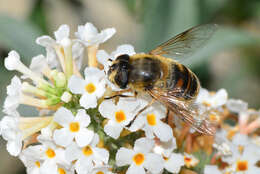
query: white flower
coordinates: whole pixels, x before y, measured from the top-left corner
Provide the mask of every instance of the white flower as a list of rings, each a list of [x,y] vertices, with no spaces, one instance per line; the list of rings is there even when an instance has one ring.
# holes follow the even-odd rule
[[[217,166],[213,165],[206,165],[204,169],[204,174],[222,174],[222,171],[221,173]]]
[[[116,156],[116,163],[119,167],[120,166],[130,165],[126,173],[127,174],[146,174],[145,169],[147,169],[149,173],[150,172],[155,174],[160,173],[163,169],[163,160],[161,156],[157,154],[151,153],[152,147],[153,149],[154,144],[153,140],[152,140],[145,138],[141,138],[135,141],[134,149],[120,148],[117,153]]]
[[[66,91],[62,94],[61,99],[62,101],[66,103],[70,102],[72,98],[72,95],[68,92]]]
[[[78,110],[78,112],[76,116],[73,115],[70,110],[67,109],[62,107],[55,113],[54,117],[54,121],[55,121],[62,126],[63,126],[63,128],[55,130],[54,133],[53,138],[56,144],[60,145],[65,147],[71,144],[74,138],[75,138],[76,143],[81,147],[88,145],[92,140],[94,135],[94,132],[86,128],[90,123],[90,119],[89,115],[86,114],[85,110]]]
[[[23,136],[22,132],[19,128],[18,126],[19,122],[19,117],[4,116],[0,123],[0,131],[2,135],[3,139],[5,139],[7,142],[7,149],[10,154],[14,156],[18,156],[21,151],[22,145],[22,136]]]
[[[227,162],[232,166],[230,167],[232,171],[237,173],[238,174],[253,174],[260,173],[260,168],[255,165],[260,159],[260,151],[259,147],[252,144],[246,146],[244,146],[241,152],[241,146],[237,146],[236,150],[233,150],[233,156]]]
[[[82,94],[81,98],[80,99],[80,105],[82,106],[86,109],[91,108],[95,108],[97,105],[97,99],[103,96],[103,95],[105,91],[105,83],[104,76],[105,78],[104,72],[100,70],[97,68],[91,67],[87,67],[84,72],[85,76],[85,80],[82,79],[74,75],[71,77],[68,83],[68,87],[72,93],[77,94]]]
[[[48,68],[48,65],[47,60],[43,55],[39,55],[34,57],[33,57],[31,61],[30,67],[29,67],[32,71],[36,73],[40,76],[42,76],[43,71],[47,68]]]
[[[243,112],[245,112],[248,108],[248,104],[245,102],[241,100],[229,99],[226,104],[227,107],[230,111],[238,113]]]
[[[20,80],[17,76],[14,76],[11,81],[11,84],[7,86],[7,96],[4,103],[4,107],[3,111],[7,114],[12,115],[15,113],[16,113],[16,109],[18,108],[20,101],[20,99],[22,84]]]
[[[162,141],[166,142],[173,138],[172,130],[170,126],[169,125],[162,122],[161,119],[165,118],[166,116],[166,108],[162,105],[159,103],[154,103],[154,104],[141,113],[134,122],[132,126],[130,128],[131,131],[135,131],[139,129],[141,129],[145,131],[146,137],[151,138],[151,139],[154,138],[154,134],[155,135]],[[142,103],[144,103],[147,101],[145,100],[144,99]]]
[[[39,141],[43,144],[41,145],[30,146],[27,153],[34,156],[41,164],[40,165],[40,172],[41,174],[50,173],[58,172],[59,168],[59,166],[63,166],[67,168],[70,168],[71,164],[65,159],[65,152],[63,148],[60,148],[56,146],[53,142],[49,141]]]
[[[116,106],[115,103],[111,100],[105,100],[101,103],[99,107],[99,111],[103,117],[108,118],[109,120],[107,124],[105,125],[104,130],[108,135],[116,139],[119,137],[121,132],[125,126],[129,124],[129,123],[133,118],[137,112],[137,108],[139,104],[138,100],[134,98],[120,98],[120,99]]]
[[[78,26],[78,30],[75,34],[76,37],[86,46],[97,45],[101,43],[103,43],[109,39],[114,35],[116,31],[114,28],[110,28],[103,30],[99,33],[96,27],[91,23],[86,23],[83,27],[83,25]]]
[[[27,173],[30,174],[40,174],[40,168],[41,166],[43,161],[40,160],[38,156],[34,152],[34,146],[29,146],[29,147],[23,150],[19,156],[19,157],[25,166],[26,168]]]
[[[69,38],[70,33],[70,29],[68,25],[61,25],[58,29],[58,30],[54,32],[55,40],[51,38],[52,37],[46,35],[39,37],[36,39],[36,43],[46,48],[47,55],[46,56],[46,57],[48,64],[51,68],[57,68],[59,67],[59,63],[57,57],[56,48],[57,50],[58,46],[66,46],[66,43],[70,43],[71,42]],[[72,43],[72,56],[75,61],[76,59],[76,65],[79,70],[82,62],[83,54],[84,47],[83,49],[82,45],[77,42],[73,42],[75,43]]]
[[[176,149],[177,147],[176,140],[174,136],[172,139],[167,142],[156,141],[155,147],[154,147],[153,151],[158,154],[163,155],[165,157],[169,157],[171,155],[172,151]]]
[[[93,140],[90,145],[88,145],[84,147],[79,147],[74,143],[73,143],[66,148],[66,153],[65,155],[67,160],[72,161],[77,160],[75,164],[75,169],[78,174],[84,174],[89,172],[92,171],[93,167],[94,167],[93,162],[98,166],[103,165],[108,163],[109,156],[109,152],[105,149],[96,147],[99,141],[98,135],[95,135]]]
[[[184,165],[184,158],[182,154],[172,153],[174,149],[178,148],[177,147],[176,140],[174,136],[170,141],[166,142],[156,141],[156,144],[153,150],[156,154],[159,154],[163,156],[164,162],[164,168],[170,172],[174,173],[178,173],[183,165]]]
[[[8,57],[6,58],[5,59],[5,67],[10,71],[16,70],[18,66],[19,67],[21,65],[20,56],[16,51],[13,50],[8,53]]]
[[[184,162],[185,166],[189,168],[194,167],[199,163],[199,161],[196,157],[191,154],[189,154],[185,153],[184,156]]]
[[[209,93],[206,89],[202,88],[201,88],[198,96],[196,100],[197,103],[200,103],[205,105],[209,107],[216,108],[217,108],[225,104],[226,104],[228,96],[226,91],[225,89],[221,89],[219,90],[214,94]]]
[[[43,79],[36,73],[31,70],[27,67],[20,61],[20,57],[18,53],[15,51],[10,51],[7,58],[5,58],[5,66],[8,70],[12,71],[14,70],[18,71],[31,79],[36,83],[42,82],[43,83],[49,83]]]
[[[163,158],[164,160],[164,168],[170,172],[174,173],[178,173],[180,170],[183,165],[184,167],[185,162],[184,164],[184,158],[182,154],[175,153],[171,153],[169,157],[165,157]]]

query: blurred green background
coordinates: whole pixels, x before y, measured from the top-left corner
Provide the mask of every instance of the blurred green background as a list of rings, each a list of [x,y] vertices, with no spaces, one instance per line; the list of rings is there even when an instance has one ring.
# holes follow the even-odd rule
[[[186,63],[199,77],[203,86],[211,90],[216,90],[220,88],[224,88],[228,91],[229,97],[242,99],[248,102],[250,107],[260,108],[260,0],[254,0],[148,0],[54,0],[0,0],[0,106],[2,106],[6,93],[6,86],[9,84],[14,72],[8,72],[3,65],[4,59],[10,50],[15,49],[21,54],[24,63],[29,65],[31,58],[39,54],[44,54],[44,50],[35,44],[35,39],[39,36],[45,34],[53,36],[53,32],[62,24],[69,24],[71,28],[71,35],[75,32],[79,24],[83,25],[87,22],[91,22],[100,29],[111,27],[115,27],[117,31],[116,35],[105,44],[100,47],[109,51],[115,50],[117,45],[129,43],[135,46],[136,52],[142,52],[150,50],[160,43],[180,32],[193,26],[206,23],[216,23],[220,25],[219,29],[207,46],[199,51],[190,59]],[[24,167],[18,159],[7,154],[4,141],[0,138],[0,173],[17,174],[25,174]],[[0,111],[0,118],[4,115]]]

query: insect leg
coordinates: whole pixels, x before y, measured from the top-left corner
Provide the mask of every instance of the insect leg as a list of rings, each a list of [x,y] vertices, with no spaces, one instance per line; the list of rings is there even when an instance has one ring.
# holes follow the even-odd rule
[[[123,98],[132,97],[136,97],[137,96],[137,92],[135,92],[133,96],[127,95],[122,94],[122,93],[127,92],[129,91],[127,90],[128,91],[123,90],[125,91],[119,91],[118,94],[117,94],[107,97],[103,98],[106,100],[111,99],[118,97],[125,97]]]
[[[129,128],[131,126],[138,116],[139,115],[149,107],[155,102],[155,99],[152,99],[146,106],[139,110],[137,114],[134,116],[133,121],[132,119],[128,125],[125,126]]]

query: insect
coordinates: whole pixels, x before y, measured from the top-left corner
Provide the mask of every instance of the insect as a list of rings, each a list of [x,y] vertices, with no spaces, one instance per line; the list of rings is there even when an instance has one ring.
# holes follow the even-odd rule
[[[129,89],[138,93],[148,93],[153,99],[149,104],[140,110],[136,116],[138,115],[152,104],[156,100],[160,102],[168,108],[168,110],[172,112],[182,120],[187,123],[200,133],[211,135],[214,134],[214,124],[205,118],[202,119],[198,114],[195,105],[195,101],[200,89],[200,83],[196,75],[189,69],[175,60],[183,60],[191,56],[195,51],[204,46],[211,37],[216,29],[216,25],[212,24],[206,24],[189,29],[179,34],[158,46],[148,53],[143,53],[132,55],[131,56],[126,54],[118,56],[112,63],[108,71],[108,79],[114,84],[122,89]],[[172,58],[163,57],[163,55],[167,55]],[[117,95],[123,97],[125,95]]]

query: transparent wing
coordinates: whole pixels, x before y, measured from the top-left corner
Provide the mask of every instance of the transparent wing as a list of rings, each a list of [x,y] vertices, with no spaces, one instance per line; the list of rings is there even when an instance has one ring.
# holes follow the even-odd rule
[[[158,46],[154,49],[149,52],[149,54],[158,55],[164,55],[178,60],[186,58],[191,56],[197,50],[203,47],[211,37],[216,30],[218,25],[214,24],[204,24],[206,25],[202,25],[191,28],[179,34],[167,41]]]
[[[154,98],[159,101],[163,104],[177,116],[182,120],[193,128],[200,133],[208,135],[214,135],[216,131],[216,123],[215,123],[211,121],[207,118],[200,118],[197,113],[195,107],[193,107],[193,103],[186,102],[182,100],[179,100],[172,92],[168,94],[168,91],[163,91],[158,88],[159,89],[154,88],[156,89],[149,90],[148,93]]]

